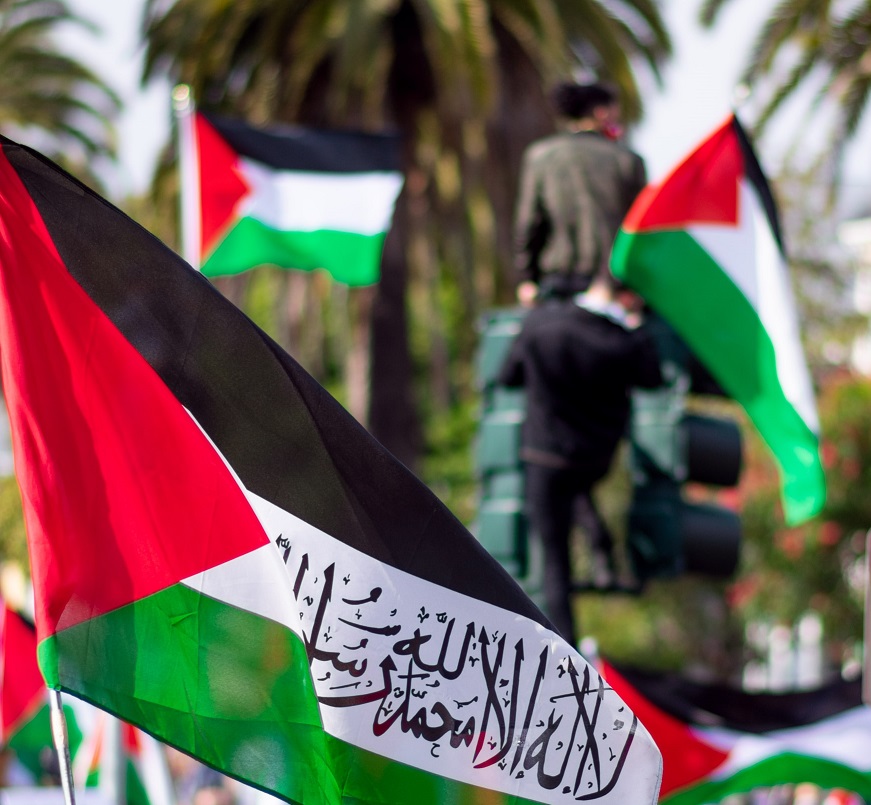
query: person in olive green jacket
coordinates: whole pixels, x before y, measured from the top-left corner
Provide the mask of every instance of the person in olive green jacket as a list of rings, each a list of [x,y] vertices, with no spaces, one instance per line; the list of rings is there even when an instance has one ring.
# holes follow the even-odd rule
[[[524,153],[515,218],[515,245],[516,267],[519,273],[518,300],[528,306],[539,295],[569,296],[585,290],[596,273],[607,268],[611,247],[622,220],[636,197],[646,184],[645,166],[641,157],[617,141],[620,131],[620,109],[617,94],[604,84],[563,83],[554,88],[553,101],[560,116],[565,119],[565,130],[532,143]]]

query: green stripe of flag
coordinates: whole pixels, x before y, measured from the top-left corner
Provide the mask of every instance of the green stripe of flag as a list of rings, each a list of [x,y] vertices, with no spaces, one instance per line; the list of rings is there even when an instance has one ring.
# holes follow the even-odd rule
[[[790,502],[789,519],[793,523],[809,518],[819,511],[825,496],[825,485],[818,459],[818,439],[786,397],[778,377],[774,346],[756,311],[742,292],[709,254],[686,231],[650,231],[631,234],[620,232],[614,246],[613,265],[617,267],[632,265],[632,286],[690,343],[699,359],[714,371],[723,388],[743,406],[779,462],[785,498]],[[724,309],[729,312],[730,328],[715,327],[712,323],[722,318]],[[677,285],[681,290],[679,294],[672,291]]]
[[[171,736],[176,747],[227,773],[265,790],[280,792],[291,802],[320,802],[329,805],[407,801],[410,790],[421,805],[450,802],[459,805],[533,805],[529,800],[453,781],[371,753],[327,734],[323,731],[304,645],[294,633],[279,624],[201,595],[185,585],[176,585],[103,616],[61,631],[39,645],[40,666],[49,672],[57,666],[58,676],[47,681],[51,687],[71,690],[129,722],[164,737]],[[262,674],[263,685],[255,689],[232,684],[234,679],[252,680],[251,666]]]
[[[385,237],[384,233],[369,235],[331,230],[300,232],[290,232],[274,229],[252,218],[247,217],[240,220],[227,234],[203,265],[202,271],[207,277],[240,273],[255,265],[273,265],[304,270],[325,269],[339,282],[357,286],[373,284],[379,279],[381,253]]]
[[[745,768],[723,779],[715,779],[677,792],[661,800],[661,805],[701,805],[705,803],[718,803],[731,795],[745,793],[756,789],[788,784],[810,783],[826,790],[839,788],[854,792],[867,801],[871,801],[871,775],[834,761],[793,753],[782,753]]]

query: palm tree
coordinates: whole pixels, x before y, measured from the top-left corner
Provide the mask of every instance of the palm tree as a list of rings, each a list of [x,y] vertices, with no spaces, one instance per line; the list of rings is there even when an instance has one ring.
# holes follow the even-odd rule
[[[863,117],[871,90],[871,0],[862,0],[844,5],[823,0],[781,0],[757,35],[743,78],[744,83],[751,86],[765,79],[772,80],[772,90],[758,117],[757,128],[761,130],[784,103],[805,88],[816,88],[813,106],[831,105],[835,112],[832,144],[836,153],[855,134]],[[706,0],[701,12],[702,24],[712,25],[727,0]]]
[[[66,23],[86,25],[84,21],[72,14],[61,0],[0,0],[0,124],[6,133],[32,142],[67,165],[84,168],[89,158],[101,154],[111,154],[114,149],[111,120],[121,106],[117,96],[92,72],[73,58],[59,51],[53,36],[60,25]]]
[[[148,0],[145,13],[146,77],[161,71],[191,85],[202,106],[243,115],[254,123],[276,120],[325,126],[392,127],[404,134],[406,183],[385,248],[381,279],[371,303],[371,392],[368,426],[400,459],[413,466],[418,448],[418,426],[411,394],[412,365],[406,319],[408,304],[424,306],[430,320],[431,354],[440,360],[434,376],[449,377],[445,356],[454,348],[467,356],[475,339],[473,323],[480,303],[506,297],[510,286],[510,224],[520,153],[528,142],[554,126],[542,87],[579,67],[615,82],[621,89],[629,116],[640,115],[641,103],[631,63],[635,57],[655,71],[671,46],[654,0],[622,0],[606,5],[600,0],[236,0]],[[449,284],[463,305],[459,337],[449,344],[436,302]],[[409,300],[407,258],[413,255],[414,281],[424,289]],[[451,394],[449,382],[432,396],[443,399]]]

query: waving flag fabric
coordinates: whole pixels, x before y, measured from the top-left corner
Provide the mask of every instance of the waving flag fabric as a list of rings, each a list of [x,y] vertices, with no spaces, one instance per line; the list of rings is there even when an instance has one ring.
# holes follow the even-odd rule
[[[577,652],[560,638],[516,584],[436,498],[390,455],[284,352],[202,277],[145,231],[38,155],[4,140],[0,172],[0,354],[32,562],[42,671],[51,687],[72,692],[232,776],[296,803],[568,802],[590,798],[604,803],[653,802],[657,794],[661,757],[642,725]]]
[[[698,684],[676,676],[648,673],[603,664],[602,672],[608,682],[645,723],[663,753],[664,768],[660,802],[664,805],[698,805],[720,802],[731,795],[787,784],[811,783],[823,789],[845,789],[871,801],[871,710],[861,703],[861,682],[836,681],[813,690],[785,694],[747,693],[730,687]]]
[[[639,292],[651,306],[673,326],[726,392],[743,406],[771,450],[780,468],[786,521],[793,525],[816,515],[825,503],[825,486],[818,441],[818,422],[814,397],[798,331],[797,316],[774,201],[749,142],[737,119],[733,115],[695,150],[660,185],[647,187],[631,208],[614,243],[611,266],[614,274]]]
[[[377,283],[383,243],[403,181],[399,168],[399,137],[339,131],[324,131],[292,127],[254,128],[242,122],[199,113],[193,117],[194,137],[188,139],[194,152],[181,155],[188,164],[194,164],[200,211],[200,265],[206,276],[233,274],[265,264],[304,270],[324,268],[337,280],[354,286]]]

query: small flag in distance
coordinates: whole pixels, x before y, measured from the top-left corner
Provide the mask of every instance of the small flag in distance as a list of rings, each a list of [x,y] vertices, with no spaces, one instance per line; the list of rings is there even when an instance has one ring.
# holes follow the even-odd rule
[[[394,206],[403,183],[400,167],[400,139],[396,135],[311,129],[288,126],[256,128],[243,122],[198,112],[184,125],[193,125],[193,136],[184,140],[193,153],[182,152],[182,163],[196,165],[196,171],[182,170],[182,177],[195,176],[199,186],[194,193],[200,213],[200,267],[204,274],[214,276],[238,273],[262,265],[305,270],[323,268],[338,281],[351,285],[368,285],[378,281],[384,239],[391,223]]]

